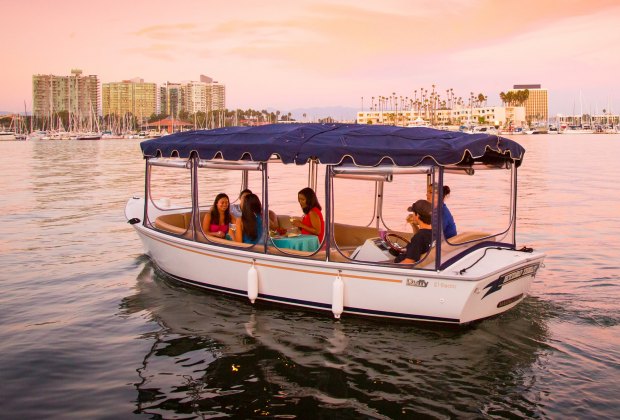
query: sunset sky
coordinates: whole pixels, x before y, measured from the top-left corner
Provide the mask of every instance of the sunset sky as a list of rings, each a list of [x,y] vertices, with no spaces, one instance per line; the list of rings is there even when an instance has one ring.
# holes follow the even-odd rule
[[[0,87],[0,111],[20,111],[32,108],[32,74],[69,75],[72,68],[81,68],[85,74],[96,74],[102,84],[137,77],[156,83],[198,80],[201,73],[227,85],[227,108],[273,108],[284,112],[296,108],[336,106],[354,107],[368,109],[372,97],[391,95],[412,96],[414,90],[434,84],[440,92],[452,87],[457,95],[467,97],[470,92],[487,94],[489,105],[500,105],[499,92],[509,90],[513,84],[540,84],[550,92],[550,113],[599,112],[604,108],[620,114],[620,0],[369,0],[221,1],[199,0],[119,0],[97,1],[0,0],[2,48]]]

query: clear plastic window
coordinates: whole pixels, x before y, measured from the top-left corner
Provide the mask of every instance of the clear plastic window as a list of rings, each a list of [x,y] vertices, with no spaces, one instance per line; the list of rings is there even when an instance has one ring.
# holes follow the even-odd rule
[[[184,167],[169,167],[150,165],[150,186],[149,195],[150,203],[147,214],[149,223],[156,228],[173,234],[180,235],[186,234],[190,227],[192,202],[191,191],[191,170]],[[169,161],[181,164],[187,161],[183,159],[169,159]]]
[[[316,242],[309,240],[312,238],[300,239],[288,239],[300,234],[302,230],[292,225],[291,218],[303,219],[304,214],[298,200],[298,191],[308,187],[309,179],[308,180],[309,165],[296,165],[271,162],[269,166],[269,180],[277,180],[277,182],[269,182],[269,207],[271,215],[270,234],[270,244],[284,253],[307,256],[317,251],[321,245],[318,235]],[[318,165],[315,191],[321,210],[324,221],[326,217],[325,184],[325,165]]]

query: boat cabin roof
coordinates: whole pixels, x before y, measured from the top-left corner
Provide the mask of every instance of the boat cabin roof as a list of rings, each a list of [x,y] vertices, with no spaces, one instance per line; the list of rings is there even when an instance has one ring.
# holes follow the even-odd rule
[[[406,127],[375,125],[299,123],[295,124],[276,124],[248,127],[228,127],[209,130],[197,130],[177,133],[141,142],[141,147],[144,157],[171,157],[188,158],[195,155],[204,160],[220,159],[235,161],[267,162],[275,154],[284,163],[305,164],[311,160],[330,165],[349,164],[368,167],[380,165],[392,165],[408,167],[424,165],[437,166],[471,165],[478,163],[493,165],[511,162],[517,166],[521,164],[525,149],[515,141],[492,134],[482,133],[470,134],[432,129],[427,127]]]

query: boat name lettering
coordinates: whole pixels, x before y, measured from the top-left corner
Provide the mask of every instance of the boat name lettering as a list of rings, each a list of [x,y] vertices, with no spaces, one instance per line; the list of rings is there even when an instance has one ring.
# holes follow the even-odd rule
[[[434,287],[437,288],[452,289],[456,289],[456,285],[443,282],[434,282]]]
[[[484,289],[488,289],[484,296],[481,298],[483,299],[487,296],[501,289],[505,285],[523,277],[530,276],[535,276],[536,272],[540,265],[540,263],[536,263],[512,271],[505,274],[501,276],[496,280],[489,283]]]
[[[425,287],[424,288],[428,286],[428,282],[422,279],[416,279],[418,280],[411,278],[407,278],[406,283],[407,286],[421,287]]]
[[[533,264],[506,274],[499,278],[503,278],[503,284],[510,282],[522,277],[529,275],[535,274],[538,268],[539,268],[539,264]]]

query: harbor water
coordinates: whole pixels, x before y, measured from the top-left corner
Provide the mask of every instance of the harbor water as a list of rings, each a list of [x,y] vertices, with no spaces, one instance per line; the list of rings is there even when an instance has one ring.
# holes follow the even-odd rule
[[[206,417],[375,418],[616,418],[620,409],[620,211],[619,178],[620,135],[527,135],[513,137],[527,149],[519,174],[517,242],[547,253],[544,267],[539,272],[528,297],[511,312],[464,327],[374,321],[344,316],[339,322],[324,314],[264,305],[252,306],[247,301],[185,288],[162,274],[142,252],[141,243],[122,213],[130,196],[143,194],[144,165],[137,140],[0,142],[0,373],[1,418],[201,418]],[[276,178],[272,181],[278,189],[289,189],[293,203],[300,185]]]

